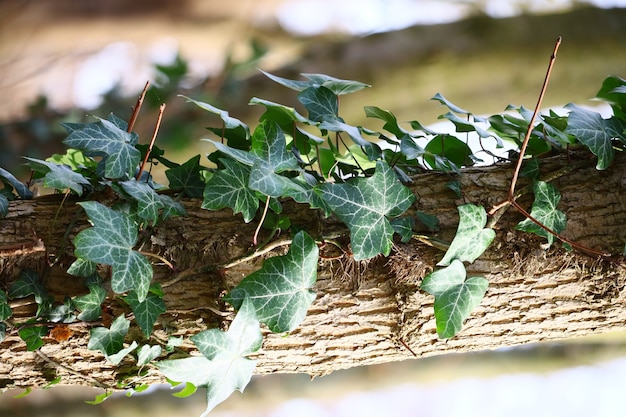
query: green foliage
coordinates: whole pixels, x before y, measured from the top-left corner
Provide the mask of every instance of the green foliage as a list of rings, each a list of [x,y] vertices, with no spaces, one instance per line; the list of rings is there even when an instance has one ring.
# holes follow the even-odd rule
[[[446,251],[434,272],[423,279],[421,289],[434,296],[434,313],[439,338],[454,337],[486,293],[489,282],[483,277],[467,277],[465,263],[472,263],[482,255],[495,239],[495,231],[487,225],[486,208],[471,203],[459,206],[459,226],[450,245],[424,233],[438,232],[439,221],[432,213],[408,212],[417,197],[405,184],[415,180],[412,174],[432,169],[449,175],[448,189],[461,199],[462,169],[482,161],[468,141],[470,135],[501,148],[505,143],[521,145],[527,129],[531,131],[522,175],[533,180],[535,197],[530,216],[559,234],[566,226],[565,214],[558,210],[560,195],[555,186],[541,180],[541,165],[535,156],[548,152],[560,152],[574,146],[584,147],[597,157],[597,169],[608,169],[615,155],[626,147],[626,81],[617,77],[607,77],[596,97],[610,104],[615,115],[607,118],[572,104],[566,117],[552,111],[537,115],[535,125],[529,127],[533,112],[522,106],[508,106],[505,113],[483,118],[457,106],[438,93],[432,98],[446,108],[440,117],[453,125],[455,134],[438,132],[415,120],[402,125],[390,111],[374,106],[365,107],[365,116],[383,122],[381,131],[353,125],[342,118],[339,97],[370,86],[357,81],[343,80],[320,74],[303,74],[305,80],[292,80],[264,73],[278,84],[295,91],[304,111],[255,97],[249,102],[266,109],[253,128],[211,104],[184,97],[220,123],[207,129],[219,139],[210,141],[214,150],[206,158],[214,167],[203,167],[200,154],[181,164],[167,160],[162,149],[138,143],[138,135],[128,131],[127,123],[112,114],[93,123],[63,123],[68,135],[64,142],[71,150],[44,160],[26,158],[35,172],[33,183],[74,194],[92,226],[81,230],[71,241],[76,259],[66,271],[85,280],[86,294],[54,303],[38,273],[25,269],[6,293],[0,290],[0,341],[7,332],[17,332],[31,351],[42,346],[50,323],[94,322],[102,316],[102,305],[121,300],[130,306],[107,327],[91,328],[88,349],[98,350],[115,365],[136,349],[136,369],[144,370],[154,365],[170,380],[184,382],[186,387],[175,395],[182,397],[193,394],[199,386],[207,389],[207,413],[236,390],[244,391],[256,364],[249,356],[259,351],[262,342],[261,323],[274,333],[289,333],[302,323],[313,300],[319,254],[317,239],[326,240],[281,212],[285,199],[307,204],[326,216],[335,215],[350,231],[350,248],[342,248],[345,255],[357,261],[390,254],[395,241],[407,242],[413,238],[435,243]],[[174,272],[176,267],[160,256],[142,251],[156,226],[170,217],[187,215],[180,198],[202,198],[202,208],[210,210],[230,209],[247,223],[255,221],[275,235],[293,236],[288,253],[266,259],[261,268],[241,280],[223,299],[239,311],[226,332],[212,328],[189,338],[202,356],[179,357],[186,349],[183,337],[169,337],[166,342],[152,335],[159,316],[167,312],[163,289],[153,282],[152,258],[161,258]],[[0,216],[6,216],[12,200],[33,198],[30,189],[1,167]],[[8,300],[32,296],[37,304],[36,318],[17,324]],[[170,191],[155,183],[141,162],[146,155],[148,163],[164,163]],[[527,218],[515,229],[540,235],[552,244],[555,237]],[[181,60],[171,67],[160,68],[163,77],[179,81],[188,69]],[[119,386],[140,391],[146,386],[126,373]],[[141,333],[129,331],[132,315]],[[91,403],[103,402],[112,393],[107,391]],[[265,205],[263,215],[257,217],[260,202]],[[251,257],[264,252],[258,247]],[[512,150],[509,157],[520,157]]]
[[[564,213],[557,209],[561,197],[559,191],[551,184],[541,181],[536,181],[533,187],[535,197],[530,214],[535,219],[540,222],[545,226],[557,233],[562,232],[566,226],[566,217]],[[516,225],[517,230],[533,233],[546,238],[550,246],[554,243],[554,235],[541,228],[534,222],[527,218]]]
[[[315,293],[311,290],[317,278],[318,248],[314,240],[305,231],[300,231],[294,237],[289,251],[286,255],[274,257],[265,261],[262,268],[247,277],[224,298],[236,308],[241,308],[243,301],[249,299],[255,309],[258,320],[268,326],[271,331],[277,333],[288,332],[296,328],[304,318],[309,307],[315,298]]]
[[[242,392],[251,378],[256,362],[248,358],[249,355],[258,351],[262,343],[262,336],[253,304],[249,299],[244,299],[235,318],[226,333],[216,329],[207,330],[199,333],[191,338],[202,355],[182,359],[168,360],[159,362],[158,366],[161,372],[169,379],[207,388],[207,408],[203,415],[204,416],[236,390]]]

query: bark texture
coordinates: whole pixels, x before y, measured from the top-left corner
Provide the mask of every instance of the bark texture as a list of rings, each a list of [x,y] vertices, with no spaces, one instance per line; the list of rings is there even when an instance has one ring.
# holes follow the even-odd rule
[[[437,339],[432,297],[418,290],[422,278],[435,267],[443,252],[418,241],[396,244],[391,256],[358,263],[331,245],[322,246],[316,289],[318,295],[302,325],[288,336],[268,334],[258,355],[257,374],[302,372],[317,376],[339,369],[438,354],[497,348],[624,329],[626,320],[624,305],[625,268],[619,259],[601,260],[556,248],[542,249],[543,240],[513,229],[522,217],[511,208],[496,223],[497,238],[487,252],[467,269],[470,275],[483,275],[491,282],[485,298],[456,337],[446,341]],[[288,247],[279,245],[272,252],[215,272],[197,272],[201,266],[220,264],[249,253],[256,222],[246,224],[229,210],[211,212],[200,209],[200,201],[186,201],[188,217],[171,219],[143,236],[142,250],[161,255],[175,265],[178,276],[155,259],[155,280],[164,284],[168,311],[157,323],[155,337],[165,341],[168,335],[189,336],[207,328],[226,328],[234,313],[219,298],[249,273],[259,268],[264,257],[284,253]],[[58,195],[12,203],[7,217],[0,220],[0,288],[7,289],[22,268],[32,268],[41,273],[50,292],[61,302],[64,296],[86,293],[82,280],[64,273],[72,258],[71,238],[88,223],[74,200],[62,203]],[[543,176],[574,166],[578,167],[551,181],[563,193],[559,208],[567,214],[568,226],[564,235],[584,245],[616,254],[622,254],[626,221],[626,199],[623,190],[626,180],[626,157],[619,155],[609,171],[595,171],[595,161],[586,154],[576,157],[555,157],[541,161]],[[138,374],[130,357],[119,367],[112,367],[99,352],[87,350],[89,324],[71,325],[72,336],[63,342],[47,336],[40,353],[28,352],[16,332],[9,332],[0,346],[0,387],[42,386],[59,374],[64,384],[114,387],[118,380]],[[459,198],[446,186],[451,177],[433,172],[416,176],[411,186],[418,199],[413,209],[436,215],[442,226],[436,237],[450,242],[458,224],[457,205],[471,202],[488,208],[505,199],[512,173],[511,165],[467,169],[457,178],[462,184],[463,197]],[[303,206],[286,201],[285,208],[293,223],[317,237],[332,235],[347,245],[349,238],[343,225]],[[12,300],[16,324],[33,316],[36,306],[28,300]],[[105,302],[105,322],[125,311],[112,292]],[[141,383],[162,382],[162,377],[151,369]],[[532,196],[528,194],[520,198],[521,205],[529,207]],[[141,337],[139,329],[131,328],[131,336]],[[184,348],[192,351],[193,345],[186,340]]]

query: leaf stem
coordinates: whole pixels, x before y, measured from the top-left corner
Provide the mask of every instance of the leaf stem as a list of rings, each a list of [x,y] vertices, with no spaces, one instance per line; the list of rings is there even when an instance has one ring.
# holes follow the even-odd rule
[[[262,226],[267,215],[268,209],[269,208],[270,196],[267,196],[266,201],[266,202],[262,216],[257,227],[253,236],[253,243],[256,247],[257,243],[258,235]]]
[[[142,106],[146,94],[149,87],[150,83],[151,82],[147,81],[144,88],[137,101],[135,106],[132,108],[132,112],[131,117],[128,124],[127,131],[129,134],[133,129],[139,112]]]

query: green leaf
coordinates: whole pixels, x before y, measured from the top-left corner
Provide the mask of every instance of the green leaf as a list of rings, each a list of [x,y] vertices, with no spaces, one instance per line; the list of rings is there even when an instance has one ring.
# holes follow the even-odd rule
[[[385,122],[383,129],[393,134],[399,139],[405,136],[409,136],[411,133],[401,127],[400,127],[395,115],[389,111],[373,106],[364,106],[366,117],[379,119]]]
[[[100,285],[96,283],[87,284],[89,290],[89,294],[78,296],[73,299],[74,304],[81,313],[78,315],[78,319],[82,321],[88,322],[97,320],[101,315],[102,310],[101,305],[104,301],[106,297],[106,290]]]
[[[29,269],[24,269],[19,273],[18,278],[10,287],[8,293],[8,298],[24,298],[33,295],[38,306],[36,316],[41,317],[46,315],[52,306],[52,296],[48,295],[45,287],[41,281],[40,277],[36,272]]]
[[[27,157],[23,157],[32,162],[34,165],[35,170],[45,173],[43,185],[46,187],[54,188],[60,190],[70,189],[80,196],[83,192],[83,185],[87,186],[91,183],[84,177],[80,173],[74,172],[67,166]]]
[[[0,290],[0,322],[6,320],[12,316],[12,310],[9,305],[7,296],[5,292]]]
[[[92,405],[97,405],[102,403],[107,399],[113,394],[113,391],[105,391],[104,393],[97,395],[96,396],[94,400],[90,401],[85,401],[85,403]]]
[[[429,231],[435,231],[439,230],[439,220],[436,216],[419,211],[415,213],[417,218]]]
[[[411,191],[400,183],[393,171],[385,162],[379,161],[376,166],[376,172],[372,177],[351,179],[346,184],[323,184],[317,188],[323,200],[329,205],[332,210],[348,227],[351,233],[351,242],[355,260],[368,259],[381,253],[385,255],[389,255],[392,245],[393,229],[388,218],[397,217],[409,208],[415,198]]]
[[[77,258],[70,266],[67,271],[67,273],[73,275],[83,277],[88,277],[96,273],[97,268],[97,264],[94,262],[79,258]]]
[[[18,194],[22,199],[32,199],[33,195],[31,191],[11,173],[0,167],[0,180],[5,184],[7,184],[14,188]]]
[[[137,366],[143,366],[147,364],[161,355],[161,347],[158,345],[151,346],[147,345],[143,345],[138,352]]]
[[[207,408],[203,415],[204,416],[236,390],[242,392],[250,380],[257,362],[246,357],[259,350],[262,343],[262,336],[256,316],[254,307],[249,300],[244,300],[235,318],[226,333],[216,329],[206,330],[193,336],[192,340],[204,356],[162,361],[156,364],[160,371],[168,378],[175,381],[190,383],[197,387],[207,387]]]
[[[503,147],[503,141],[495,132],[491,132],[481,127],[481,126],[474,122],[462,118],[451,112],[449,112],[439,117],[439,119],[445,118],[451,121],[455,126],[456,132],[461,133],[474,132],[481,138],[489,138],[491,137],[495,139],[497,147],[499,148]]]
[[[597,98],[610,104],[613,110],[614,115],[624,121],[626,121],[626,79],[615,76],[609,76],[604,80],[601,88],[596,95]]]
[[[231,208],[235,214],[242,213],[246,224],[252,220],[259,206],[259,201],[254,192],[247,186],[250,178],[250,168],[232,160],[223,158],[219,160],[224,166],[224,168],[214,173],[206,184],[204,189],[202,209],[217,210],[227,207]]]
[[[51,308],[47,315],[49,322],[60,323],[73,323],[76,319],[75,308],[70,298],[66,297],[63,304],[59,304]]]
[[[245,147],[250,137],[249,127],[244,123],[238,119],[231,117],[228,112],[217,108],[207,103],[197,101],[185,96],[180,95],[183,98],[201,108],[220,117],[223,123],[223,128],[214,129],[214,131],[226,134],[228,130],[228,135],[239,139],[233,143],[229,140],[230,145],[236,148],[241,148]]]
[[[592,153],[598,157],[598,161],[596,167],[600,171],[608,168],[613,160],[614,154],[612,139],[621,137],[625,126],[616,119],[603,119],[599,113],[582,108],[574,104],[569,104],[565,107],[570,110],[566,132],[573,135],[583,144],[589,148]]]
[[[488,287],[488,281],[481,277],[473,277],[466,280],[466,273],[465,268],[461,261],[455,259],[448,267],[434,272],[424,278],[421,288],[435,297],[434,309],[438,335],[442,338],[451,338],[460,331],[465,320],[480,303]]]
[[[176,393],[172,394],[175,397],[180,398],[184,398],[188,397],[192,395],[197,391],[197,387],[193,384],[189,382],[187,382],[182,390]]]
[[[401,236],[401,242],[405,243],[409,242],[412,238],[414,233],[413,230],[414,222],[411,217],[404,217],[402,218],[396,218],[391,220],[391,224],[393,228],[394,232]]]
[[[310,80],[310,85],[314,87],[325,87],[337,95],[343,95],[353,93],[370,87],[370,85],[361,82],[350,80],[345,80],[322,74],[316,74],[304,73],[301,75]]]
[[[438,160],[437,156],[451,162],[458,167],[474,165],[470,156],[472,155],[472,151],[466,143],[451,135],[447,134],[442,134],[435,137],[426,145],[424,159],[432,169],[442,169],[441,164]]]
[[[27,387],[26,389],[19,394],[13,396],[13,398],[18,399],[24,398],[29,395],[32,391],[32,389],[31,387]]]
[[[9,202],[8,198],[2,193],[0,191],[0,218],[4,217],[8,214]]]
[[[278,173],[288,170],[298,170],[299,167],[296,159],[292,153],[287,150],[286,145],[286,139],[282,130],[278,124],[272,121],[264,121],[256,128],[252,137],[252,144],[250,153],[258,158],[255,161],[262,161],[270,167],[274,171]]]
[[[167,352],[171,352],[175,350],[176,347],[180,346],[183,342],[183,338],[181,337],[170,336],[167,341],[166,348],[165,348]]]
[[[97,162],[93,158],[89,158],[84,155],[80,150],[76,149],[67,149],[65,154],[54,154],[50,157],[46,159],[46,161],[55,163],[59,165],[66,165],[70,167],[74,171],[78,172],[81,170],[88,169],[95,171],[97,166]]]
[[[251,274],[247,277],[223,299],[239,309],[244,301],[249,298],[255,309],[259,321],[266,324],[272,332],[278,333],[292,331],[302,322],[310,305],[316,297],[312,289],[317,277],[318,247],[314,240],[304,231],[300,231],[294,237],[289,251],[286,255],[274,257],[266,260],[261,269]]]
[[[196,155],[180,166],[166,170],[165,173],[169,181],[169,188],[174,191],[182,191],[187,197],[194,198],[199,198],[202,196],[205,185],[201,175],[201,167],[199,163],[200,159],[200,155]]]
[[[105,178],[113,179],[131,177],[140,162],[141,154],[135,147],[136,137],[122,129],[109,120],[99,119],[96,123],[77,125],[61,123],[69,132],[69,136],[63,141],[67,146],[81,150],[87,156],[103,156]]]
[[[422,157],[426,152],[424,148],[417,144],[413,138],[409,136],[404,136],[401,138],[400,149],[402,154],[409,160],[413,160]]]
[[[310,81],[302,81],[292,80],[280,77],[261,70],[259,71],[272,80],[279,84],[296,91],[302,91],[307,88],[312,87]]]
[[[435,93],[437,94],[430,99],[441,103],[443,105],[447,107],[453,112],[459,114],[467,115],[471,115],[472,113],[465,110],[455,105],[446,99],[442,94],[438,93]]]
[[[115,365],[119,364],[123,358],[125,356],[137,347],[137,343],[133,342],[128,348],[124,348],[124,339],[129,329],[130,321],[121,315],[114,320],[109,329],[103,327],[99,327],[91,329],[88,345],[88,350],[100,350],[111,363]]]
[[[567,220],[565,214],[557,208],[561,197],[557,188],[547,182],[538,181],[533,186],[535,197],[531,210],[531,216],[547,227],[558,233],[565,229]],[[516,230],[519,230],[531,233],[544,237],[548,240],[549,245],[553,245],[555,236],[541,228],[529,219],[525,219],[516,225]]]
[[[111,265],[112,270],[111,281],[112,290],[119,294],[129,290],[135,290],[140,301],[145,300],[153,273],[152,266],[144,256],[138,252],[132,250],[137,240],[137,226],[127,215],[113,210],[95,201],[78,202],[85,210],[94,227],[86,229],[78,233],[74,240],[75,250],[75,256],[89,261]]]
[[[149,292],[145,299],[140,302],[135,292],[131,291],[123,300],[128,303],[132,309],[137,323],[146,337],[149,337],[158,318],[162,314],[166,311],[166,306],[162,298],[152,292]]]
[[[18,332],[19,337],[26,343],[28,351],[34,351],[40,348],[44,343],[42,337],[47,335],[48,331],[47,327],[43,326],[30,326],[20,329]]]
[[[0,342],[4,341],[4,340],[6,337],[6,333],[7,327],[6,323],[2,322],[0,322]]]
[[[129,194],[137,203],[137,216],[142,219],[152,223],[153,225],[157,222],[159,215],[159,211],[163,206],[160,197],[150,185],[144,182],[136,181],[134,178],[129,180],[121,182],[120,183],[125,192]]]
[[[293,108],[266,100],[255,97],[251,99],[249,104],[254,105],[262,105],[266,107],[266,111],[261,117],[260,121],[271,120],[282,125],[288,122],[299,122],[305,124],[314,124],[311,120],[303,116]]]
[[[321,122],[327,118],[336,118],[338,115],[338,97],[330,90],[324,87],[311,87],[302,91],[298,96],[298,100],[302,103],[309,113],[309,119],[310,119],[316,122]]]
[[[456,234],[448,250],[441,261],[437,265],[444,266],[449,265],[455,259],[465,262],[471,263],[483,253],[491,243],[495,237],[495,230],[484,227],[487,220],[487,216],[485,210],[482,206],[477,206],[470,204],[466,204],[458,207],[459,215],[460,219]]]
[[[339,133],[346,132],[354,143],[362,148],[365,152],[369,160],[372,161],[379,159],[382,154],[380,147],[376,144],[368,141],[362,137],[360,130],[356,127],[347,124],[337,118],[327,118],[319,125],[319,129],[326,130]]]

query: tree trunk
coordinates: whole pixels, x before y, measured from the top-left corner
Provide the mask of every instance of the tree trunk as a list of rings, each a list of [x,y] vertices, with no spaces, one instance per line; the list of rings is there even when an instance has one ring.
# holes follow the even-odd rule
[[[418,290],[422,278],[433,269],[444,253],[417,240],[404,244],[397,242],[391,256],[358,263],[331,245],[321,246],[316,298],[301,326],[288,335],[268,334],[258,355],[257,374],[302,372],[317,376],[339,369],[446,353],[498,348],[605,332],[625,328],[626,311],[623,307],[625,270],[618,260],[596,260],[582,254],[554,248],[542,250],[545,240],[513,229],[522,217],[511,207],[496,224],[497,237],[486,253],[467,269],[470,275],[484,275],[491,283],[484,300],[466,322],[462,331],[451,340],[441,340],[436,336],[432,297]],[[168,335],[186,336],[183,349],[194,350],[187,337],[207,328],[225,328],[234,315],[219,297],[262,264],[262,255],[215,272],[199,272],[202,266],[221,264],[249,253],[256,222],[246,224],[229,210],[213,212],[200,209],[200,201],[185,201],[189,216],[170,219],[144,236],[143,250],[161,255],[175,265],[178,276],[155,259],[155,280],[164,286],[167,311],[156,325],[154,337],[165,341]],[[48,196],[32,200],[12,202],[8,216],[0,221],[0,287],[6,290],[22,268],[36,269],[44,277],[48,290],[60,301],[66,296],[86,293],[82,280],[63,272],[72,261],[70,241],[88,223],[73,199],[63,202],[61,196]],[[554,157],[542,160],[543,176],[577,167],[551,181],[563,193],[559,208],[567,214],[568,224],[564,235],[586,246],[621,255],[626,219],[626,199],[621,191],[626,181],[626,155],[618,155],[609,171],[595,171],[595,161],[586,154],[577,158]],[[62,384],[114,387],[125,376],[138,374],[132,358],[127,357],[120,368],[110,365],[99,352],[87,350],[90,323],[69,325],[74,334],[66,341],[47,336],[39,353],[28,351],[16,332],[9,332],[0,346],[0,387],[41,386],[60,374]],[[410,186],[418,198],[414,208],[437,216],[442,226],[436,237],[450,242],[458,224],[457,205],[472,202],[489,208],[505,199],[513,170],[510,165],[467,169],[457,179],[463,184],[460,200],[447,186],[449,175],[434,173],[418,174]],[[317,237],[332,235],[347,244],[347,230],[334,219],[327,219],[303,205],[285,201],[284,210],[295,224]],[[12,300],[16,324],[33,316],[37,306],[25,300]],[[125,311],[112,292],[105,302],[104,324]],[[162,376],[151,369],[141,383],[163,382]],[[279,238],[270,256],[285,252]],[[532,197],[529,193],[517,201],[528,208]],[[131,327],[131,336],[141,338],[140,330]],[[69,240],[62,239],[69,227]]]

